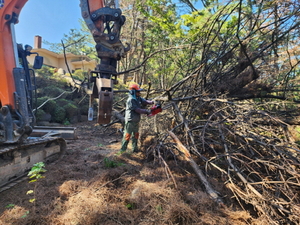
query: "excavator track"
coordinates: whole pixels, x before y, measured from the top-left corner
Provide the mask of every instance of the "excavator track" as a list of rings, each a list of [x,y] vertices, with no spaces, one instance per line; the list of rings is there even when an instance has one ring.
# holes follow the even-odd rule
[[[60,159],[64,154],[66,150],[66,142],[64,138],[60,137],[43,137],[41,138],[28,138],[25,142],[21,144],[5,145],[0,146],[0,192],[4,191],[10,188],[25,179],[28,173],[33,165],[38,162],[43,162],[50,163]]]

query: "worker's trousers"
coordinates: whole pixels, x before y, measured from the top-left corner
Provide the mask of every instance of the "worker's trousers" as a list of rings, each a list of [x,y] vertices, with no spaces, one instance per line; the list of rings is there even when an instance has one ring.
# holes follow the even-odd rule
[[[139,131],[138,133],[139,127],[139,122],[134,122],[128,121],[130,122],[126,122],[124,128],[124,133],[122,141],[121,151],[126,151],[126,150],[131,137],[132,143],[132,149],[134,152],[138,151],[138,145]]]

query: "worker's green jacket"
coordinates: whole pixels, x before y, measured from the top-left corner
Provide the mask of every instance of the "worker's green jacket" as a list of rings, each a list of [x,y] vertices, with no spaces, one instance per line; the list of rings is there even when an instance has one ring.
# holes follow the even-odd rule
[[[126,106],[125,117],[125,122],[139,122],[141,118],[141,114],[135,111],[138,110],[142,108],[142,106],[147,104],[147,100],[141,97],[134,97],[133,95],[129,94],[129,96],[127,100]]]

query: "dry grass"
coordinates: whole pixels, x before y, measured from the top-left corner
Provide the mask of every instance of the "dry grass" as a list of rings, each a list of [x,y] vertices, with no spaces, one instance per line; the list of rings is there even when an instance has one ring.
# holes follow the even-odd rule
[[[32,204],[28,202],[29,196],[25,195],[28,190],[32,188],[31,184],[24,182],[5,192],[0,193],[0,225],[95,225],[99,224],[112,225],[128,224],[151,225],[191,225],[196,224],[207,225],[234,224],[238,225],[251,224],[260,224],[250,216],[249,212],[234,209],[229,206],[233,203],[228,197],[228,208],[221,208],[214,203],[203,190],[202,186],[195,175],[182,168],[187,165],[171,160],[167,161],[177,185],[168,177],[163,166],[158,162],[150,161],[142,154],[124,154],[120,156],[112,156],[112,151],[103,147],[96,147],[100,142],[105,144],[105,138],[109,139],[105,131],[91,129],[87,135],[86,128],[82,129],[78,128],[81,133],[78,140],[68,143],[68,153],[59,164],[47,165],[46,178],[39,183],[36,199],[36,212]],[[123,164],[114,168],[107,168],[102,160],[106,157]],[[9,204],[15,204],[13,208],[4,208]],[[89,141],[84,139],[85,135],[89,136]],[[85,150],[90,146],[95,146],[90,150]],[[215,180],[215,186],[219,181]]]

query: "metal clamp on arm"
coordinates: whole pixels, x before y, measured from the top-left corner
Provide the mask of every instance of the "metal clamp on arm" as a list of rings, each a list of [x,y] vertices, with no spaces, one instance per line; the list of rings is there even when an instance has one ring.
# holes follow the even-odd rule
[[[105,5],[105,1],[97,0],[80,0],[81,5],[82,16],[91,32],[96,43],[96,48],[97,54],[100,59],[100,64],[98,64],[95,71],[91,72],[91,82],[93,82],[93,90],[91,95],[90,104],[92,105],[94,98],[99,98],[98,111],[98,124],[106,124],[110,122],[113,100],[113,85],[116,80],[117,72],[117,62],[123,57],[125,57],[126,53],[130,50],[130,46],[124,47],[120,40],[121,27],[123,26],[126,20],[125,16],[122,15],[122,11],[116,7],[115,1]]]

